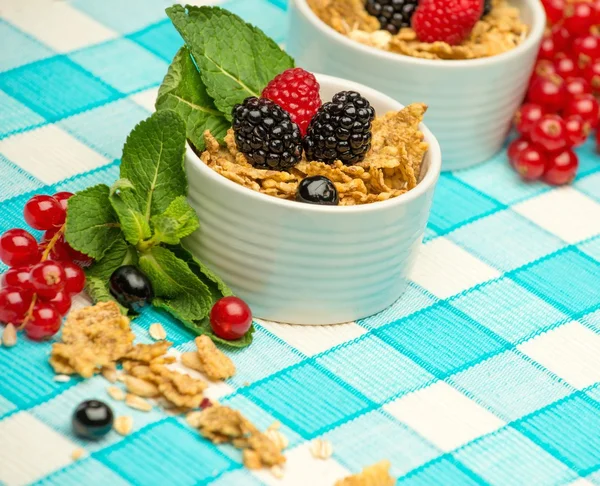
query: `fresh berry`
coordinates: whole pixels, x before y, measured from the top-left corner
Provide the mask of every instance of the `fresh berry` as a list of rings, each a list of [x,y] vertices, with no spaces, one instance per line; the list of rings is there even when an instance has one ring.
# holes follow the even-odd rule
[[[56,310],[61,316],[65,316],[71,308],[72,302],[70,295],[64,290],[57,293],[53,298],[49,300],[44,301],[53,305]]]
[[[248,331],[252,323],[252,314],[250,309],[244,301],[234,296],[230,296],[222,298],[215,303],[210,314],[210,321],[211,327],[216,336],[226,340],[236,340],[242,338]]]
[[[491,12],[493,6],[492,5],[492,0],[484,0],[484,6],[482,14],[482,18],[483,17],[487,15]]]
[[[554,42],[556,49],[560,52],[566,52],[569,50],[571,41],[571,36],[569,32],[561,23],[553,25],[551,29],[550,34]]]
[[[2,275],[1,282],[1,287],[12,287],[20,289],[28,290],[32,290],[30,270],[30,267],[16,267],[14,268],[10,268]]]
[[[543,106],[548,112],[558,112],[563,108],[566,101],[566,91],[563,80],[558,76],[552,76],[548,78],[537,78],[531,85],[528,94],[529,101]]]
[[[579,37],[574,40],[572,49],[579,67],[583,69],[589,64],[600,57],[600,35],[593,35],[589,34],[581,37]]]
[[[21,289],[12,287],[7,287],[0,290],[0,323],[6,324],[11,323],[16,325],[21,323],[25,317],[32,301],[32,292]]]
[[[558,75],[564,79],[577,76],[579,75],[579,69],[576,62],[571,58],[564,55],[559,55],[555,60],[555,71]]]
[[[77,294],[81,292],[84,288],[86,279],[85,274],[81,268],[73,262],[63,262],[62,265],[65,272],[66,279],[65,282],[65,292],[71,295]]]
[[[152,285],[147,276],[137,268],[131,265],[126,265],[120,267],[114,271],[109,280],[109,288],[111,293],[120,304],[128,308],[137,309],[142,307],[153,299],[153,290]]]
[[[319,108],[322,104],[320,96],[320,87],[314,75],[301,68],[293,68],[285,71],[273,79],[262,92],[262,97],[273,101],[290,114],[291,120],[299,126],[302,135],[305,135],[308,124]]]
[[[304,142],[304,147],[307,159],[311,161],[320,161],[331,164],[338,159],[348,166],[362,161],[371,147],[371,140],[372,136],[371,125],[375,115],[375,111],[368,101],[357,92],[353,91],[343,91],[334,95],[332,101],[324,104],[319,110],[309,125]]]
[[[565,89],[567,93],[567,96],[569,99],[575,96],[582,94],[588,93],[592,93],[591,87],[587,80],[581,77],[574,77],[566,80],[565,85]]]
[[[250,97],[233,108],[233,129],[238,150],[244,154],[250,164],[259,169],[285,170],[291,168],[299,162],[302,154],[301,133],[298,125],[291,121],[290,115],[274,102],[270,100]]]
[[[513,166],[522,178],[526,180],[536,180],[540,178],[544,172],[546,164],[546,156],[542,148],[533,144],[519,152],[514,161]]]
[[[28,232],[22,229],[12,229],[5,232],[0,238],[0,260],[7,265],[11,267],[17,267],[31,265],[40,261],[40,253],[36,239]]]
[[[525,103],[520,108],[515,115],[514,122],[516,130],[523,136],[528,136],[530,133],[534,125],[541,119],[544,114],[544,110],[542,106],[534,103]]]
[[[566,149],[566,150],[552,154],[549,157],[546,164],[546,169],[543,176],[544,181],[553,185],[561,185],[570,183],[575,178],[578,166],[578,159],[575,153],[570,149]]]
[[[69,192],[63,191],[65,192],[60,192],[53,195],[54,199],[56,199],[60,204],[64,211],[68,210],[67,209],[67,202],[74,194]]]
[[[441,41],[451,45],[457,45],[464,41],[470,34],[473,28],[483,13],[483,2],[479,0],[421,0],[412,18],[412,26],[417,36],[420,41],[429,43]]]
[[[87,255],[72,248],[69,244],[65,242],[65,244],[70,256],[70,260],[77,263],[80,267],[86,267],[92,264],[94,260]]]
[[[560,116],[551,114],[545,114],[533,127],[530,134],[531,141],[540,146],[545,150],[551,152],[557,151],[567,147],[568,143],[567,139],[565,122]]]
[[[113,427],[114,417],[112,410],[106,403],[98,400],[86,400],[78,405],[72,416],[72,426],[74,434],[80,437],[94,440],[99,439],[107,435]]]
[[[553,60],[556,55],[557,55],[559,51],[555,44],[554,38],[550,36],[545,36],[540,43],[540,47],[538,53],[538,59],[543,60]]]
[[[551,24],[555,24],[562,19],[565,6],[565,0],[542,0],[543,5],[545,9],[548,19]]]
[[[565,118],[566,135],[569,147],[576,147],[580,146],[585,142],[591,131],[591,127],[589,123],[584,121],[580,115],[572,115]]]
[[[211,400],[205,397],[206,398],[203,398],[200,404],[200,409],[203,410],[212,406],[213,406],[213,404]]]
[[[66,275],[61,263],[48,260],[37,264],[31,269],[31,280],[34,291],[41,297],[45,299],[51,299],[55,297],[57,293],[64,289],[66,282]]]
[[[411,20],[420,0],[367,0],[366,5],[366,9],[369,14],[375,16],[378,20],[382,29],[386,30],[392,34],[397,34],[400,29],[411,26]]]
[[[514,163],[521,152],[531,146],[531,141],[525,138],[517,138],[510,143],[507,150],[507,155],[510,163],[514,168]]]
[[[580,115],[585,121],[589,122],[592,128],[596,128],[598,124],[600,116],[600,106],[598,101],[592,94],[582,94],[574,97],[568,102],[564,110],[565,116],[576,115]]]
[[[37,301],[30,316],[27,320],[25,326],[25,332],[30,339],[37,340],[42,340],[50,337],[54,335],[60,330],[62,318],[59,312],[51,303]]]
[[[296,196],[296,201],[307,203],[325,205],[337,205],[339,201],[338,193],[332,181],[324,176],[311,176],[303,179],[298,185]]]
[[[40,230],[46,230],[60,226],[65,222],[65,212],[60,203],[51,196],[43,195],[36,195],[27,201],[24,208],[24,216],[25,220],[30,227]]]
[[[583,71],[583,76],[588,82],[591,86],[593,92],[600,95],[600,58],[587,65]]]
[[[564,9],[564,27],[574,36],[581,36],[587,34],[594,23],[596,14],[594,6],[586,0],[580,0],[572,3],[567,3]]]

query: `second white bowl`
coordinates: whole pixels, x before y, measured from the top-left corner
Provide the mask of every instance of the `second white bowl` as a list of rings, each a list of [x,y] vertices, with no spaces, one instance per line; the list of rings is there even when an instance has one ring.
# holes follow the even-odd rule
[[[440,142],[444,159],[443,170],[461,169],[487,160],[501,148],[510,127],[511,120],[524,95],[545,27],[545,14],[539,0],[512,0],[520,9],[522,18],[531,28],[526,40],[512,51],[489,58],[460,61],[428,60],[409,57],[363,45],[337,32],[318,18],[304,0],[290,0],[290,27],[287,49],[296,60],[297,65],[312,71],[321,72],[367,84],[405,104],[418,101],[428,103],[427,124]]]

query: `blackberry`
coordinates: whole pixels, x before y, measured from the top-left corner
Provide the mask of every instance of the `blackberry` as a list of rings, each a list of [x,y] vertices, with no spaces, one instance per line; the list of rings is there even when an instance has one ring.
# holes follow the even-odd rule
[[[418,5],[419,0],[366,0],[366,8],[367,12],[378,19],[382,29],[386,30],[395,35],[402,28],[411,26],[411,18]]]
[[[484,6],[482,16],[483,17],[487,15],[491,12],[492,8],[492,0],[484,0]]]
[[[250,164],[259,169],[285,170],[291,168],[300,161],[302,154],[301,134],[298,125],[291,121],[290,115],[279,106],[271,100],[253,97],[249,97],[241,104],[237,104],[233,109],[233,129],[238,150],[244,154]]]
[[[338,159],[348,166],[362,161],[371,146],[371,123],[375,116],[375,110],[371,107],[369,102],[357,92],[351,91],[342,91],[333,96],[332,102],[324,103],[313,118],[307,130],[307,134],[304,140],[304,147],[308,161],[320,161],[331,164]]]

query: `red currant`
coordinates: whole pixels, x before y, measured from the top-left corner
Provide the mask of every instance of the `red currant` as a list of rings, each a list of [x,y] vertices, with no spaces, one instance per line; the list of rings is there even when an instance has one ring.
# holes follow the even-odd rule
[[[45,299],[51,299],[55,297],[57,293],[64,289],[66,282],[66,274],[61,264],[54,261],[45,261],[39,263],[32,268],[31,273],[31,280],[34,291],[41,297]]]
[[[568,79],[565,83],[565,90],[566,88],[568,98],[581,94],[588,93],[592,92],[590,84],[584,78],[580,77],[573,77]]]
[[[564,112],[565,116],[576,115],[580,115],[585,121],[589,122],[592,128],[596,128],[600,117],[600,105],[593,95],[589,94],[581,94],[572,98],[567,104]]]
[[[588,82],[591,86],[592,90],[598,94],[600,94],[600,57],[594,61],[586,66],[583,72],[583,76]]]
[[[545,9],[548,19],[551,24],[555,24],[562,19],[565,6],[565,0],[542,0],[543,5]]]
[[[573,47],[572,49],[580,68],[584,68],[594,60],[600,58],[600,36],[589,34],[575,39],[573,43]]]
[[[543,178],[548,184],[557,185],[561,185],[569,183],[575,178],[578,166],[578,160],[576,154],[571,149],[567,149],[549,156]]]
[[[576,147],[580,146],[585,142],[591,131],[591,127],[589,123],[584,121],[580,115],[572,115],[565,118],[566,134],[569,147]]]
[[[543,106],[533,103],[524,103],[515,114],[514,121],[516,130],[523,136],[528,136],[533,128],[534,124],[540,120],[544,114]]]
[[[563,149],[567,146],[566,128],[564,120],[560,116],[556,115],[547,114],[533,126],[530,136],[532,141],[540,146],[545,150],[551,152]]]
[[[571,41],[571,36],[567,29],[561,24],[557,24],[552,26],[550,34],[558,51],[565,52],[569,50]]]
[[[64,290],[57,293],[54,298],[47,300],[43,300],[51,304],[52,304],[61,316],[65,316],[71,308],[72,302],[70,295]]]
[[[596,14],[594,6],[585,0],[580,0],[566,5],[564,9],[564,26],[573,36],[579,36],[587,34],[594,23]]]
[[[558,112],[563,108],[566,101],[566,92],[564,82],[560,77],[555,75],[548,78],[543,78],[541,77],[535,80],[530,87],[528,94],[529,101],[543,106],[547,111],[554,112]]]
[[[93,263],[93,259],[87,255],[76,250],[72,248],[69,244],[65,242],[65,244],[68,248],[70,257],[71,260],[75,262],[82,267],[87,267]]]
[[[11,287],[6,287],[0,291],[0,322],[6,324],[10,323],[19,324],[23,321],[32,301],[32,293],[22,289]]]
[[[51,303],[43,302],[37,302],[33,309],[31,317],[27,322],[25,328],[25,332],[30,339],[37,340],[45,339],[51,337],[59,331],[61,326],[61,316],[55,307]]]
[[[555,70],[558,75],[565,79],[579,75],[579,70],[576,62],[572,58],[562,55],[557,57],[555,61]]]
[[[534,69],[534,73],[531,79],[530,84],[538,77],[550,77],[556,74],[555,66],[553,61],[545,59],[542,59],[537,61]]]
[[[539,50],[538,55],[538,59],[543,60],[553,60],[556,54],[559,52],[555,45],[554,39],[550,36],[547,36],[542,39]]]
[[[518,138],[512,141],[509,145],[507,151],[507,155],[510,163],[514,168],[514,163],[520,153],[527,148],[531,146],[531,142],[525,138],[521,137],[523,138]]]
[[[0,260],[7,265],[11,267],[17,267],[31,265],[40,261],[40,253],[37,242],[33,236],[28,232],[22,229],[11,229],[4,233],[0,238]]]
[[[65,272],[66,277],[65,286],[65,292],[71,295],[80,293],[83,289],[85,285],[85,274],[79,266],[72,262],[64,262],[62,265]]]
[[[540,178],[544,171],[547,157],[542,148],[535,145],[530,145],[522,150],[517,156],[514,162],[514,168],[524,180],[536,180]]]
[[[61,192],[54,194],[54,196],[53,196],[59,203],[65,212],[67,209],[67,201],[75,194],[68,192]]]
[[[43,195],[36,195],[27,201],[24,208],[24,218],[28,225],[35,229],[44,230],[60,226],[65,222],[65,212],[58,201],[51,196]]]
[[[210,314],[210,321],[213,332],[220,338],[228,340],[234,340],[242,338],[250,328],[252,321],[252,314],[250,309],[244,301],[236,297],[231,296],[222,298],[215,303]]]
[[[10,287],[27,290],[32,290],[30,271],[30,267],[15,267],[7,270],[2,276],[1,283],[2,287]]]

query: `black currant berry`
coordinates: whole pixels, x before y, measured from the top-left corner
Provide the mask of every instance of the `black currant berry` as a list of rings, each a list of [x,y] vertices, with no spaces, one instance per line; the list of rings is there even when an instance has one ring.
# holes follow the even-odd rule
[[[332,181],[323,176],[312,176],[305,178],[299,183],[296,196],[296,200],[299,202],[324,205],[337,205],[339,201],[338,193]]]
[[[72,425],[74,433],[78,436],[88,439],[98,439],[104,437],[113,428],[114,416],[112,410],[107,404],[98,400],[87,400],[78,405],[72,417]]]
[[[130,265],[120,267],[114,271],[110,278],[109,284],[110,292],[121,305],[133,309],[137,309],[143,306],[146,302],[150,302],[153,297],[153,292],[152,285],[147,276],[134,266]]]

